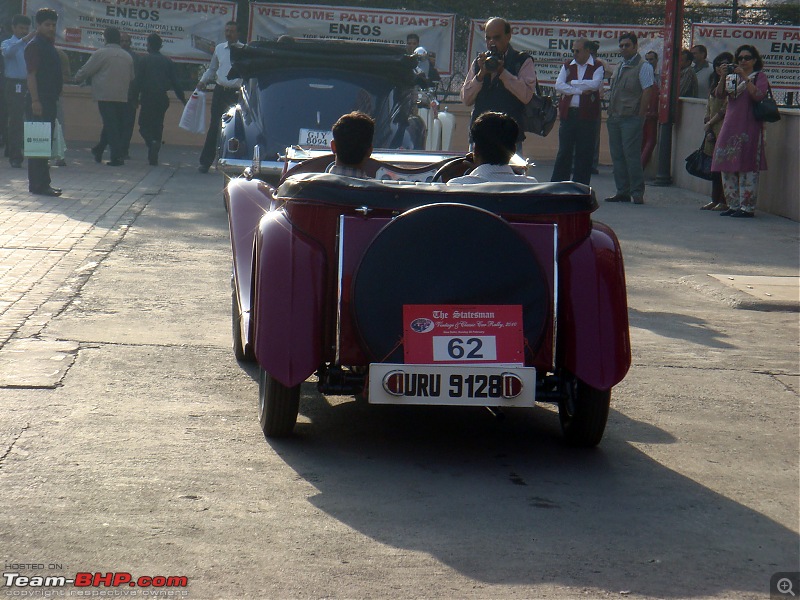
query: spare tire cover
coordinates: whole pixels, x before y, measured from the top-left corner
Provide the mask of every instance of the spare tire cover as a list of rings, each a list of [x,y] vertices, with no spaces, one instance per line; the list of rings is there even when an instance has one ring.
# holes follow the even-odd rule
[[[530,246],[505,220],[483,209],[461,204],[434,204],[413,209],[396,218],[380,231],[366,251],[354,275],[352,295],[353,316],[365,350],[372,361],[403,363],[403,349],[399,343],[403,335],[403,306],[417,304],[522,305],[524,336],[534,351],[538,348],[549,313],[550,295],[545,276]]]

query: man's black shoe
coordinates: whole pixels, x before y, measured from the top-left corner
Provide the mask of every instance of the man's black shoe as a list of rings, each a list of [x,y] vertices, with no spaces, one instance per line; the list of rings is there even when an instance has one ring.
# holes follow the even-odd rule
[[[94,157],[95,162],[97,163],[101,163],[102,161],[102,156],[103,152],[98,150],[97,148],[92,148],[91,151]]]
[[[57,197],[62,195],[62,190],[58,188],[48,186],[44,188],[35,189],[31,189],[30,193],[37,195]]]
[[[20,160],[10,160],[10,163],[11,167],[16,168],[21,168],[22,166],[22,161]]]
[[[115,161],[109,161],[105,164],[108,166],[122,166],[126,163],[123,162],[125,161],[119,160]]]
[[[198,168],[198,172],[203,173],[208,173],[210,167],[205,165],[200,165]]]
[[[628,195],[622,194],[615,194],[613,197],[605,198],[604,202],[630,202],[632,198]]]

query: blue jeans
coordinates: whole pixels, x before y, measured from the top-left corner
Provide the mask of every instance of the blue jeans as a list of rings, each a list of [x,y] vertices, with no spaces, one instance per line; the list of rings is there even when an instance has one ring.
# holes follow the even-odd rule
[[[613,171],[617,195],[627,195],[635,198],[644,196],[645,185],[643,169],[641,163],[641,149],[644,118],[637,116],[624,117],[618,116],[609,116],[607,122],[610,151],[613,164]]]

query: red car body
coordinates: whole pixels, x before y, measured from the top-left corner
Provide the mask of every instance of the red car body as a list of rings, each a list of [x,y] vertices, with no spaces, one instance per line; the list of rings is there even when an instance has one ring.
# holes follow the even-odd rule
[[[225,190],[233,252],[233,306],[234,348],[240,358],[257,360],[261,371],[260,418],[266,435],[287,435],[296,422],[299,385],[316,372],[322,393],[366,394],[381,382],[370,382],[370,367],[389,362],[403,372],[403,333],[400,314],[408,305],[520,305],[523,317],[524,356],[517,366],[535,370],[536,391],[527,389],[526,407],[536,401],[557,402],[566,439],[575,445],[592,446],[600,442],[606,424],[611,388],[623,379],[631,363],[624,268],[619,243],[611,228],[590,219],[598,204],[591,188],[576,183],[452,185],[355,179],[322,173],[332,155],[303,162],[287,172],[277,190],[256,179],[234,178]],[[392,180],[439,170],[443,162],[412,169],[372,160],[366,170],[391,174]],[[398,403],[428,403],[428,398],[406,398],[389,387],[391,373],[384,376],[383,387]],[[496,394],[485,405],[496,409],[515,403]]]

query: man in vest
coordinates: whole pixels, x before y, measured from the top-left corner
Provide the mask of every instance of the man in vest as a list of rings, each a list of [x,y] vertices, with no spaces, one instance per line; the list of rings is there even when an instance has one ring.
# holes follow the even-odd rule
[[[644,204],[644,173],[641,162],[642,130],[650,98],[654,88],[653,68],[638,52],[638,38],[633,32],[626,32],[619,37],[619,46],[623,61],[618,66],[613,77],[609,100],[607,125],[616,189],[616,194],[604,200],[611,202],[633,202],[637,204]]]
[[[502,18],[493,17],[486,22],[485,31],[487,51],[478,55],[461,90],[461,98],[465,105],[474,106],[471,117],[471,125],[480,114],[489,111],[507,114],[516,121],[519,127],[519,133],[516,146],[517,152],[521,151],[522,142],[525,138],[522,126],[524,107],[530,100],[535,90],[536,76],[533,60],[527,55],[514,50],[510,45],[511,35],[510,24]]]
[[[550,181],[563,181],[570,180],[590,185],[595,142],[599,134],[600,100],[599,92],[603,85],[604,69],[591,55],[589,40],[584,38],[573,41],[573,61],[563,64],[554,87],[562,96],[559,102],[559,148],[552,176]]]

